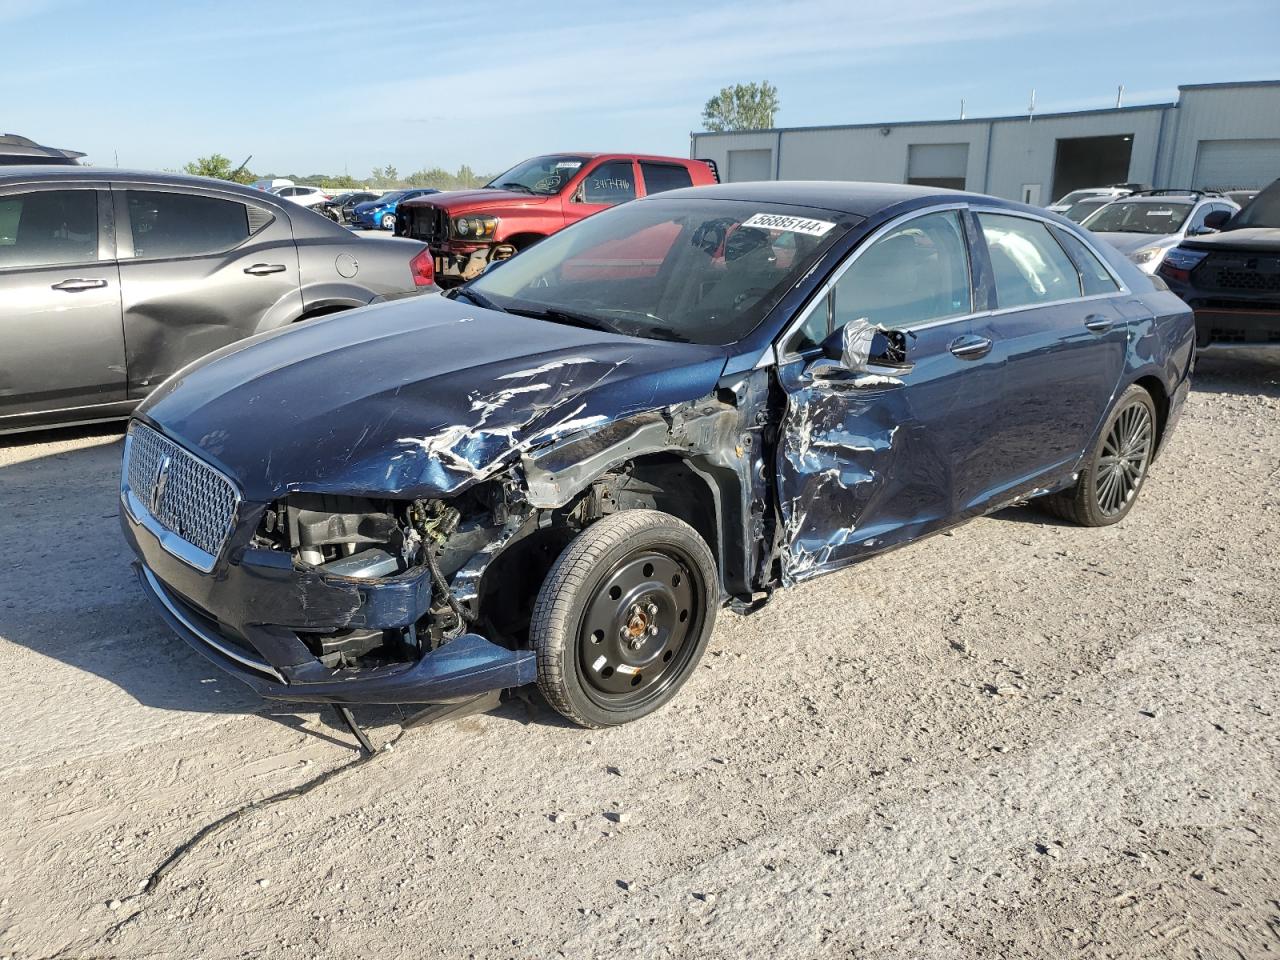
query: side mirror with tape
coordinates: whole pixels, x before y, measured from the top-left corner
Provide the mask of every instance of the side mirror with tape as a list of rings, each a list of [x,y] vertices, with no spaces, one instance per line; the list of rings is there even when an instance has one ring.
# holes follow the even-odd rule
[[[806,378],[828,380],[838,379],[855,381],[866,376],[881,377],[885,374],[898,374],[907,372],[912,368],[906,357],[906,335],[902,331],[888,329],[863,319],[849,322],[831,333],[821,344],[822,355],[810,363],[805,372]]]

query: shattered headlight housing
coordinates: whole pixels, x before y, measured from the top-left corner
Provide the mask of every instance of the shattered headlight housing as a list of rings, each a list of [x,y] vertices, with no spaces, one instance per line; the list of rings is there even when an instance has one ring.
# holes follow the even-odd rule
[[[494,238],[499,221],[498,217],[486,215],[463,215],[452,219],[452,230],[456,238],[464,240],[488,240]]]

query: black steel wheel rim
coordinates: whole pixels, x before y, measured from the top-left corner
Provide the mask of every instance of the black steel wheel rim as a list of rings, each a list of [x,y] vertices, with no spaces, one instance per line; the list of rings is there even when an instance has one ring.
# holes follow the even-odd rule
[[[578,670],[584,690],[595,703],[610,709],[632,709],[662,695],[680,676],[697,647],[706,612],[703,608],[704,585],[697,567],[682,550],[673,546],[632,552],[612,567],[595,588],[582,614],[578,639]]]
[[[1151,456],[1154,434],[1152,419],[1146,404],[1132,403],[1120,411],[1113,421],[1102,448],[1094,478],[1094,492],[1096,505],[1104,516],[1115,516],[1126,509],[1142,484]]]

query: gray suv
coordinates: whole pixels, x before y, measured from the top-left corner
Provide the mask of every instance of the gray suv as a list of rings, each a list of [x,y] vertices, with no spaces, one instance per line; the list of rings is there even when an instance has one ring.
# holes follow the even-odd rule
[[[0,166],[0,370],[0,433],[123,417],[161,381],[195,359],[248,336],[309,318],[434,289],[431,259],[424,243],[400,238],[358,237],[317,213],[259,191],[205,178],[67,166]]]

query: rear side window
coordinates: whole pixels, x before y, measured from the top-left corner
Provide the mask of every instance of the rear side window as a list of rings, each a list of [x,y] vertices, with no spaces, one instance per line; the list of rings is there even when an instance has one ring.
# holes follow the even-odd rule
[[[240,245],[250,234],[247,206],[239,202],[211,197],[164,192],[127,190],[126,194],[135,254],[139,258],[161,258],[191,256],[221,252]]]
[[[1081,282],[1075,267],[1063,249],[1042,222],[1009,215],[977,213],[991,258],[999,307],[1003,309],[1077,298],[1081,295]]]
[[[98,228],[97,193],[92,190],[53,190],[0,197],[0,268],[65,264],[96,261],[98,252]]]
[[[651,195],[660,192],[692,186],[692,177],[687,168],[679,165],[641,161],[640,165],[646,189],[647,194]]]
[[[1071,256],[1078,268],[1085,296],[1103,295],[1118,292],[1119,286],[1097,256],[1083,241],[1067,230],[1054,230],[1055,234]]]
[[[583,182],[583,202],[590,204],[605,204],[614,205],[633,199],[636,195],[632,162],[628,161],[613,161],[605,163],[588,173]]]

